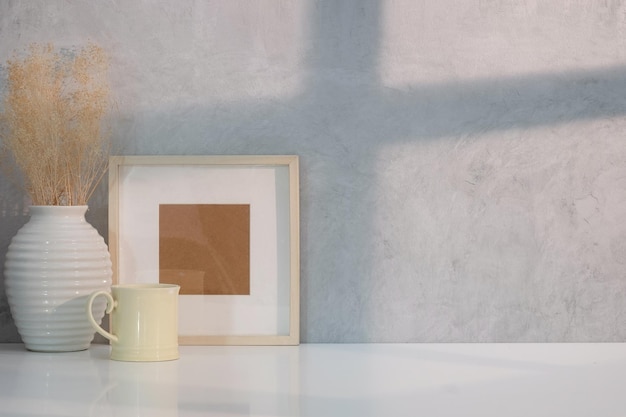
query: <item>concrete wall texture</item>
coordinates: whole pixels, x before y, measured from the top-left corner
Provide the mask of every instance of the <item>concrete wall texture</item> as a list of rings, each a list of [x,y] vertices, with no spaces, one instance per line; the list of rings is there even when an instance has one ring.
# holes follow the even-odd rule
[[[284,0],[148,1],[8,0],[0,3],[0,62],[33,40],[70,48],[94,40],[112,56],[111,83],[118,107],[113,136],[124,154],[298,154],[301,159],[301,326],[303,342],[529,342],[626,341],[626,188],[626,3],[620,0],[394,0],[298,1]],[[2,262],[11,237],[23,223],[23,196],[1,179],[0,258]],[[104,187],[91,201],[90,220],[106,235],[107,199]],[[0,289],[0,341],[19,341],[9,313],[4,294]]]

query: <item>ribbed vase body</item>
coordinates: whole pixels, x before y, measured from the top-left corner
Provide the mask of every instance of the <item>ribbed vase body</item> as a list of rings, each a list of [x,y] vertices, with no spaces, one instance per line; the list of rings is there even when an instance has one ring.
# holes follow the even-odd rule
[[[111,261],[107,246],[95,228],[85,221],[86,206],[30,206],[30,219],[16,234],[9,245],[5,265],[5,288],[13,319],[26,348],[30,350],[51,352],[74,351],[87,349],[93,339],[95,332],[88,320],[85,311],[87,298],[93,291],[109,289],[111,282]],[[100,297],[94,304],[94,317],[98,323],[102,320],[106,306],[106,298]]]

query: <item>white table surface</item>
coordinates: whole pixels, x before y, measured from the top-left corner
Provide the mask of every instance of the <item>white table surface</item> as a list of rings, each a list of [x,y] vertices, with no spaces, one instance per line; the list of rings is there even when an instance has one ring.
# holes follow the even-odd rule
[[[142,363],[115,362],[108,359],[109,346],[93,345],[88,351],[50,354],[27,352],[21,344],[0,344],[0,416],[58,416],[357,416],[361,417],[426,416],[513,416],[626,417],[626,344],[306,344],[296,347],[180,347],[181,359],[172,362]]]

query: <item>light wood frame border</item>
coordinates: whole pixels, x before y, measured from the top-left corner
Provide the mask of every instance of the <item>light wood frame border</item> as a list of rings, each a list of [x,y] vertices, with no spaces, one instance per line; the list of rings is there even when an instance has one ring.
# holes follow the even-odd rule
[[[109,249],[113,266],[113,284],[118,283],[119,217],[119,175],[121,167],[137,165],[156,165],[160,166],[175,165],[198,165],[217,166],[221,165],[262,166],[287,166],[289,171],[289,197],[290,255],[289,335],[215,335],[179,336],[179,344],[184,345],[299,345],[300,291],[300,243],[299,220],[299,159],[297,155],[219,155],[217,156],[111,156],[109,160],[109,212],[108,216],[109,224]]]

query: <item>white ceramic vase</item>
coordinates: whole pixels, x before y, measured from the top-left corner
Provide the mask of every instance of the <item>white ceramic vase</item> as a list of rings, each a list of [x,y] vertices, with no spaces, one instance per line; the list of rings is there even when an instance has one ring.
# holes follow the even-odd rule
[[[86,206],[30,206],[30,219],[12,239],[6,256],[5,269],[5,287],[10,309],[19,333],[27,349],[35,351],[56,352],[84,350],[88,348],[96,333],[85,314],[86,300],[93,291],[109,289],[112,275],[110,255],[104,240],[93,226],[85,220]],[[107,304],[103,296],[93,304],[93,316],[99,323],[102,319]]]

